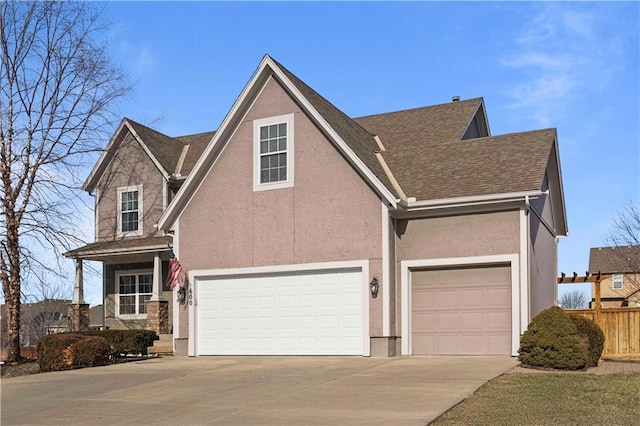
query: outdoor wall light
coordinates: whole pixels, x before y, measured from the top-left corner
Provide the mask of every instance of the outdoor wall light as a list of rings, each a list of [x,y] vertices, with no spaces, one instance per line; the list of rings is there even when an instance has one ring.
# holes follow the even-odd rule
[[[378,279],[375,277],[371,280],[370,285],[370,289],[372,297],[372,298],[376,298],[378,293],[379,287]]]
[[[183,287],[179,287],[178,291],[177,292],[177,299],[180,304],[182,304],[185,302],[186,298],[186,289]]]

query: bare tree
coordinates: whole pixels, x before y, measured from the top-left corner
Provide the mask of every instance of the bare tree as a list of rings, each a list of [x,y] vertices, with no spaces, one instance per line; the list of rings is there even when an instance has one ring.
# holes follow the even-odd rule
[[[640,292],[640,204],[629,201],[615,217],[608,238],[609,245],[617,249],[610,251],[612,258],[610,262],[612,266],[612,272],[625,273],[625,284],[632,290],[628,293],[627,298]]]
[[[67,331],[68,327],[67,310],[67,306],[71,298],[71,288],[62,281],[58,279],[52,282],[43,278],[43,281],[33,285],[30,294],[23,294],[23,301],[21,312],[21,329],[20,338],[22,347],[29,346],[35,346],[40,338],[53,333]]]
[[[587,295],[582,291],[577,289],[566,292],[562,295],[559,302],[563,309],[584,309],[588,307],[589,299]]]
[[[59,266],[42,259],[43,250],[56,254],[78,242],[73,224],[78,221],[79,186],[78,169],[91,162],[113,121],[113,103],[127,93],[129,88],[122,72],[110,63],[103,35],[106,28],[100,24],[99,13],[92,4],[76,2],[9,2],[0,2],[0,276],[7,309],[7,361],[15,361],[20,359],[20,311],[23,280],[27,272],[41,269],[40,275],[61,270]]]

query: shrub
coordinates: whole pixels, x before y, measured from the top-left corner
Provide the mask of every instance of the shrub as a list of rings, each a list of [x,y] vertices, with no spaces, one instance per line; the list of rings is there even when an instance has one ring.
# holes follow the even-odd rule
[[[583,316],[575,314],[569,314],[569,316],[577,330],[578,337],[586,347],[588,352],[587,367],[596,367],[603,351],[605,338],[605,337],[603,332],[595,322]]]
[[[554,306],[538,314],[529,325],[521,340],[519,354],[519,360],[526,365],[559,369],[574,370],[586,368],[587,363],[587,348],[578,337],[576,328],[570,318],[561,308]]]
[[[82,336],[84,337],[75,344],[71,346],[71,350],[74,367],[79,368],[85,367],[100,366],[109,364],[110,359],[111,347],[105,338],[97,336]]]
[[[109,361],[110,346],[105,339],[100,337],[86,336],[75,333],[62,333],[45,336],[39,340],[37,348],[38,360],[41,372],[52,371],[58,371],[91,366],[106,365]]]
[[[115,357],[123,355],[136,354],[147,355],[147,348],[153,345],[153,341],[159,339],[155,331],[145,330],[101,330],[99,331],[83,331],[76,334],[88,336],[99,336],[105,338],[111,347],[111,355]]]

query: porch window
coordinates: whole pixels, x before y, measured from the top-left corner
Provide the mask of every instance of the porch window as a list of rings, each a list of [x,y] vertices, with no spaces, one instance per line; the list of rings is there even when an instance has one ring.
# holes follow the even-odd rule
[[[118,188],[118,231],[121,236],[128,235],[142,235],[142,216],[141,212],[142,208],[142,185]]]
[[[117,274],[118,294],[116,295],[118,316],[125,318],[142,318],[146,317],[147,309],[147,301],[152,297],[153,277],[153,271],[140,271],[138,272],[129,272]]]

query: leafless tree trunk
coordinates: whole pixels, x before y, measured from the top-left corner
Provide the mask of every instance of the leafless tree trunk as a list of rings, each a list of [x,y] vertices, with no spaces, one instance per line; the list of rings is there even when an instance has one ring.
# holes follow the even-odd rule
[[[632,290],[628,297],[640,292],[640,205],[631,201],[630,200],[616,216],[609,234],[608,241],[611,246],[621,248],[612,252],[614,257],[613,262],[618,265],[623,269],[615,272],[625,273],[625,285],[628,285]]]
[[[105,28],[100,25],[99,16],[93,5],[76,2],[10,2],[0,2],[0,209],[0,275],[7,311],[7,361],[19,360],[21,292],[25,276],[36,270],[54,272],[59,271],[56,265],[47,264],[39,255],[44,248],[56,253],[77,242],[73,225],[77,218],[78,190],[79,186],[77,169],[92,160],[112,123],[113,103],[129,91],[126,81],[120,70],[111,65],[102,35]]]
[[[579,290],[572,290],[563,294],[560,299],[559,303],[563,309],[584,309],[588,307],[589,299],[585,293]]]

